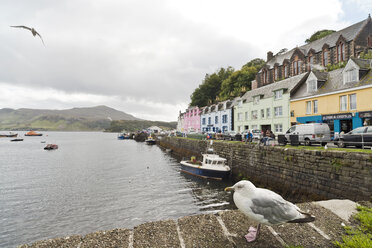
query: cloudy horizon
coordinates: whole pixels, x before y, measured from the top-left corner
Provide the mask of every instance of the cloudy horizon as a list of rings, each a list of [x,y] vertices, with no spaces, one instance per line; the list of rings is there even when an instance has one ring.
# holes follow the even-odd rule
[[[54,0],[18,1],[7,0],[1,2],[0,35],[2,42],[0,49],[0,108],[68,109],[75,107],[91,107],[103,104],[142,119],[164,121],[176,121],[179,110],[184,111],[189,103],[191,94],[201,83],[206,74],[210,74],[222,67],[233,66],[237,71],[242,65],[255,58],[266,59],[267,51],[277,52],[284,47],[290,49],[304,44],[304,40],[317,31],[323,29],[339,30],[367,18],[368,10],[372,10],[372,2],[365,0],[337,0],[325,1],[315,0],[305,7],[297,1],[287,0],[278,2],[272,0],[259,3],[251,3],[242,0],[224,1],[220,0],[188,1],[160,0],[156,1],[142,0],[114,0],[104,1],[74,0],[58,1]],[[35,28],[43,38],[45,45],[28,30],[11,28],[10,25],[24,25]]]

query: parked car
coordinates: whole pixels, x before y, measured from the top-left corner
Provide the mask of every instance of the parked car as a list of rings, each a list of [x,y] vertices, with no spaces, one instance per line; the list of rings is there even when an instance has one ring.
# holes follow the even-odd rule
[[[226,140],[235,140],[235,137],[238,133],[235,131],[230,131],[223,133],[223,139]]]
[[[355,146],[360,149],[363,145],[368,146],[372,146],[372,126],[363,126],[365,127],[360,127],[353,130],[345,134],[340,134],[339,138],[336,138],[334,144],[336,144],[338,147],[343,148],[349,146]]]
[[[309,123],[308,124],[304,124],[296,125],[292,126],[285,134],[286,142],[290,142],[290,136],[293,135],[298,135],[298,142],[308,146],[315,143],[319,143],[323,146],[327,144],[327,142],[330,142],[330,129],[327,123]]]

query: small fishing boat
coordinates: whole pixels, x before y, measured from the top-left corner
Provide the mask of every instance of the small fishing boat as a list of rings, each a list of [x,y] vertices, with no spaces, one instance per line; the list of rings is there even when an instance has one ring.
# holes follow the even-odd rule
[[[0,134],[0,137],[16,137],[19,135],[17,133],[13,134],[14,133],[11,133],[7,134]]]
[[[130,139],[130,134],[128,133],[122,133],[117,135],[119,136],[117,137],[119,140]]]
[[[36,131],[30,131],[26,133],[25,136],[42,136],[43,134],[35,132]]]
[[[189,174],[203,178],[210,179],[220,180],[228,178],[231,170],[229,166],[226,165],[226,159],[221,157],[218,155],[213,153],[213,149],[208,149],[207,154],[202,154],[203,160],[198,162],[194,156],[189,160],[185,160],[181,161],[181,172]]]
[[[18,138],[10,140],[12,142],[22,141],[25,139],[21,138]]]
[[[53,150],[58,149],[58,145],[54,144],[47,144],[45,148],[44,146],[44,150]]]
[[[147,136],[149,137],[145,140],[146,144],[152,145],[156,144],[156,140],[150,135],[151,136]]]

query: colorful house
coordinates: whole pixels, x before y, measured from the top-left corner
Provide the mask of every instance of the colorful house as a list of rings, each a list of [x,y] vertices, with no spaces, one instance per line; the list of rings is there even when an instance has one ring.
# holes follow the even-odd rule
[[[363,125],[372,125],[372,60],[367,60],[351,58],[343,69],[339,69],[328,72],[311,71],[309,76],[305,82],[299,86],[293,94],[290,103],[292,117],[290,122],[305,123],[310,123],[314,122],[323,123],[328,123],[332,132],[337,136],[341,131],[346,132]]]
[[[280,134],[286,131],[290,126],[290,93],[297,85],[306,80],[308,73],[302,73],[302,74],[271,84],[249,91],[241,98],[237,100],[237,103],[234,107],[234,129],[238,132],[242,132],[249,129],[258,129],[263,131],[270,130],[277,134]]]
[[[202,132],[213,132],[220,133],[220,132],[224,133],[233,130],[234,126],[233,125],[233,107],[234,101],[229,100],[215,104],[210,106],[204,107],[201,116],[201,128]]]
[[[200,132],[200,115],[201,111],[200,111],[199,107],[191,107],[187,109],[183,116],[184,116],[183,125],[184,123],[184,132],[188,133],[193,132]]]

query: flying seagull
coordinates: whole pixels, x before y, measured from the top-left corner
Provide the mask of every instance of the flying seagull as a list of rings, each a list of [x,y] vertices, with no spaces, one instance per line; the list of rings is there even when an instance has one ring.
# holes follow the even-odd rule
[[[11,26],[9,27],[18,28],[23,28],[31,31],[33,35],[34,36],[38,35],[42,41],[43,45],[45,46],[44,42],[41,36],[34,28],[30,28],[26,26]]]
[[[249,181],[243,180],[233,185],[235,186],[225,188],[225,191],[235,191],[233,197],[234,202],[238,209],[242,212],[249,218],[259,223],[257,228],[251,227],[249,228],[248,233],[245,237],[248,242],[252,242],[257,239],[260,229],[260,224],[270,225],[274,225],[286,223],[303,223],[315,221],[315,217],[307,213],[302,212],[296,205],[283,199],[281,196],[274,192],[263,188],[257,188]]]

